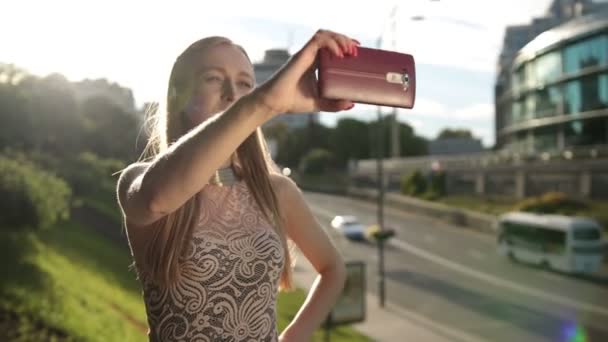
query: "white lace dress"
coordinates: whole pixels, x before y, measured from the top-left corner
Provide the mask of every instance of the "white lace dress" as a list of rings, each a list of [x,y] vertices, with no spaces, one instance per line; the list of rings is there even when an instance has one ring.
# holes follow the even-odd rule
[[[278,284],[284,260],[283,249],[278,236],[263,215],[245,183],[241,181],[229,186],[207,185],[200,193],[200,216],[187,252],[182,260],[179,282],[171,288],[160,288],[141,272],[149,329],[149,341],[277,341],[276,312],[276,295],[278,291]]]

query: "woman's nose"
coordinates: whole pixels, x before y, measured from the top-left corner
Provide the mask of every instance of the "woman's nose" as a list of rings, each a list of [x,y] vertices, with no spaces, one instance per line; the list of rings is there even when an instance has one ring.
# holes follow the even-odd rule
[[[223,94],[224,101],[225,100],[229,102],[233,102],[235,100],[236,96],[236,88],[232,81],[227,80],[224,85]]]

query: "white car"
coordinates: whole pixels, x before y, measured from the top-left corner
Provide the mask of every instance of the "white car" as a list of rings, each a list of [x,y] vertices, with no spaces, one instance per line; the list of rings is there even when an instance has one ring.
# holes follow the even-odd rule
[[[339,231],[345,236],[350,239],[354,239],[361,240],[365,239],[365,228],[363,224],[361,224],[355,216],[345,215],[341,215],[339,216],[335,216],[331,222],[331,226],[335,229]]]

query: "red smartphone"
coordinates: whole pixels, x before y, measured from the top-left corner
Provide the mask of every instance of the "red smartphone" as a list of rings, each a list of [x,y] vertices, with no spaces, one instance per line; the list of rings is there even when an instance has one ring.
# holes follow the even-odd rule
[[[318,88],[320,96],[329,99],[349,100],[358,103],[405,108],[410,109],[414,107],[416,82],[415,75],[415,63],[413,55],[386,50],[358,47],[358,56],[346,56],[339,58],[326,48],[320,50],[318,54]]]

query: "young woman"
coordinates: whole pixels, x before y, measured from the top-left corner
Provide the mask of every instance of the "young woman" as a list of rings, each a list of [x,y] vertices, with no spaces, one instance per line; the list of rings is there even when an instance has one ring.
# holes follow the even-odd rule
[[[343,260],[312,214],[296,184],[278,172],[267,151],[260,125],[277,115],[323,111],[334,112],[353,108],[352,102],[321,99],[316,92],[315,61],[318,49],[328,48],[337,56],[356,55],[358,42],[342,34],[320,30],[269,80],[256,88],[252,64],[244,50],[225,37],[208,37],[193,43],[175,61],[169,81],[166,112],[157,117],[156,131],[147,148],[152,158],[131,165],[122,172],[117,185],[118,200],[122,210],[135,266],[142,284],[149,326],[150,341],[307,341],[329,312],[344,284],[345,274]],[[288,241],[292,241],[310,261],[319,274],[306,300],[288,327],[278,336],[276,324],[276,296],[279,288],[292,288],[291,270],[293,257],[289,254]]]

